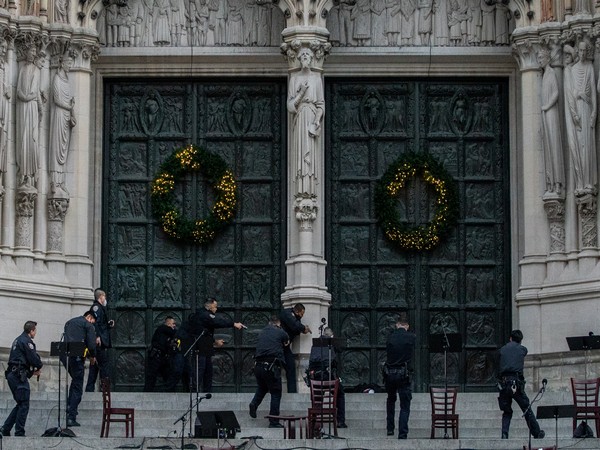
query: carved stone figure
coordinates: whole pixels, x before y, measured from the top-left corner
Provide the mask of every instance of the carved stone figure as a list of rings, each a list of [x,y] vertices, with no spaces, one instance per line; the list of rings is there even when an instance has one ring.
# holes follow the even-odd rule
[[[413,44],[413,39],[415,28],[415,13],[417,5],[415,0],[400,0],[400,16],[401,38],[401,43],[405,46]]]
[[[68,23],[69,0],[56,0],[54,6],[54,21],[60,23]]]
[[[467,5],[462,2],[462,0],[449,0],[448,20],[448,24],[450,31],[450,43],[456,46],[467,44],[467,23],[468,15],[467,13],[468,9]]]
[[[171,9],[169,0],[155,0],[154,3],[154,41],[153,41],[156,46],[166,46],[170,44],[170,25]]]
[[[301,65],[301,70],[291,75],[289,85],[287,109],[293,115],[292,124],[293,135],[292,144],[293,159],[292,163],[293,177],[296,182],[296,193],[312,196],[316,195],[317,173],[320,163],[321,124],[324,116],[324,96],[321,75],[311,70],[312,63],[314,56],[312,51],[308,48],[302,48],[297,55]]]
[[[395,0],[385,0],[386,10],[386,17],[385,30],[389,46],[394,46],[398,45],[398,36],[400,32],[400,19],[399,15],[400,9],[400,3]]]
[[[565,182],[564,159],[562,151],[562,139],[561,124],[559,102],[559,89],[558,80],[554,69],[550,63],[551,59],[549,50],[543,48],[538,55],[538,61],[544,72],[542,80],[542,90],[541,95],[542,129],[545,169],[546,193],[545,198],[549,195],[563,197]]]
[[[68,191],[66,188],[64,175],[70,144],[71,132],[76,123],[74,112],[75,100],[69,77],[69,72],[73,65],[73,58],[66,54],[61,60],[60,67],[53,79],[52,90],[53,108],[51,122],[49,146],[50,153],[49,160],[49,169],[51,177],[51,190],[53,197],[60,198],[68,198]]]
[[[272,9],[274,6],[272,2],[265,0],[256,0],[256,19],[257,29],[256,44],[259,46],[266,46],[270,45],[270,37],[272,22]]]
[[[433,14],[433,0],[419,0],[418,8],[419,10],[419,15],[418,32],[420,37],[420,41],[421,45],[431,45],[430,38],[431,38],[432,28],[433,20],[432,22]]]
[[[243,29],[244,25],[243,20],[243,11],[244,5],[243,0],[227,0],[228,10],[226,32],[226,43],[230,45],[244,45],[244,36]]]
[[[563,88],[566,131],[569,154],[575,182],[575,189],[583,189],[583,169],[581,157],[581,153],[578,148],[578,143],[576,131],[577,124],[579,123],[575,100],[575,94],[573,86],[573,67],[576,57],[576,50],[568,44],[563,47]]]
[[[228,11],[227,0],[212,0],[212,2],[216,8],[215,14],[214,37],[216,45],[226,45],[227,41],[226,34],[226,24],[228,15]]]
[[[99,11],[98,16],[96,20],[96,29],[98,33],[100,45],[107,45],[107,23],[106,19],[107,13],[107,8],[110,0],[102,0],[102,6]]]
[[[582,197],[591,194],[596,194],[597,178],[595,135],[595,126],[597,110],[597,92],[590,45],[585,41],[581,41],[578,46],[578,60],[572,68],[573,92],[575,107],[575,134],[577,142],[576,149],[580,155],[582,171],[582,178],[575,178],[575,196]]]
[[[376,46],[383,46],[387,45],[387,40],[385,32],[385,23],[386,18],[385,13],[386,8],[385,5],[385,0],[373,0],[370,2],[371,20],[371,45]]]
[[[336,46],[340,46],[340,40],[339,17],[339,8],[340,10],[339,3],[333,6],[329,12],[326,22],[326,26],[330,33],[329,39],[332,45]]]
[[[480,0],[468,0],[468,43],[472,45],[479,45],[481,41],[482,21],[482,13],[481,9]]]
[[[131,16],[131,10],[127,4],[126,4],[119,7],[117,13],[117,45],[120,47],[129,47],[131,44],[131,30],[133,22]]]
[[[184,44],[183,41],[186,19],[185,12],[186,12],[183,0],[170,0],[171,14],[170,30],[171,34],[171,46],[180,46]],[[205,12],[206,19],[208,19],[208,8],[206,5],[206,0],[204,0]]]
[[[111,3],[106,9],[106,17],[107,31],[106,46],[117,46],[118,30],[119,21],[118,16],[118,5],[115,3]]]
[[[371,28],[370,5],[370,0],[357,0],[357,1],[352,10],[351,16],[353,23],[353,37],[359,46],[364,46],[371,39]]]
[[[7,157],[8,129],[10,122],[9,112],[10,108],[11,88],[7,81],[6,67],[7,49],[7,42],[3,40],[0,46],[0,192],[3,192],[3,176],[7,169]]]
[[[574,8],[574,14],[588,14],[590,13],[589,4],[589,0],[574,0],[575,7]]]
[[[352,45],[352,38],[353,34],[352,27],[352,12],[356,3],[356,0],[340,0],[339,11],[339,19],[340,41],[340,45]]]
[[[434,29],[435,41],[438,46],[445,46],[449,45],[448,11],[448,5],[447,0],[434,0],[433,11],[434,9]]]
[[[16,107],[17,135],[17,143],[16,160],[19,171],[19,185],[24,184],[33,187],[39,166],[39,128],[42,115],[42,109],[45,98],[40,88],[40,72],[43,58],[37,54],[37,49],[31,45],[26,54],[26,59],[19,72],[17,84],[17,103]]]
[[[153,13],[154,9],[153,0],[139,0],[134,3],[133,17],[135,18],[135,26],[136,32],[135,41],[137,46],[153,46],[153,29],[154,17]]]
[[[483,45],[490,45],[494,44],[496,39],[495,22],[495,13],[496,7],[495,3],[489,4],[484,0],[481,0],[480,4],[482,13],[482,32],[481,41]]]
[[[500,1],[496,3],[495,24],[495,30],[496,34],[495,43],[499,45],[507,45],[509,42],[509,23],[511,15],[508,5],[504,4],[504,3]]]

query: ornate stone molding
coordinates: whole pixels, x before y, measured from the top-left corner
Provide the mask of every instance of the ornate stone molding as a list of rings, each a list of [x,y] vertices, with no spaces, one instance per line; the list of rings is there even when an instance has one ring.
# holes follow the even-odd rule
[[[549,222],[550,230],[550,253],[565,252],[565,214],[564,199],[546,199],[544,202],[544,207]]]
[[[528,33],[513,37],[513,44],[512,46],[513,54],[519,65],[521,72],[523,72],[535,70],[535,71],[539,70],[539,65],[537,61],[537,55],[540,48],[540,40],[537,33]]]
[[[48,221],[56,221],[63,222],[67,212],[69,205],[70,200],[67,198],[48,198]]]
[[[291,71],[300,68],[300,62],[298,58],[299,53],[302,48],[308,48],[314,53],[314,59],[312,68],[316,70],[322,70],[324,61],[329,54],[332,47],[327,40],[327,35],[326,30],[320,30],[314,34],[305,33],[298,29],[289,29],[284,31],[284,43],[280,45],[280,50],[288,64]]]
[[[297,195],[295,198],[295,204],[294,209],[296,218],[300,223],[300,231],[312,231],[312,223],[316,220],[318,211],[318,205],[316,197],[312,196]]]
[[[37,198],[37,190],[29,186],[21,186],[17,189],[16,198],[16,216],[17,214],[16,226],[15,243],[16,247],[20,247],[31,248],[31,244],[33,236],[33,229],[32,225],[35,206],[35,202]]]
[[[50,252],[62,253],[63,249],[63,224],[69,205],[69,198],[50,198],[48,201],[48,223],[47,246],[47,251]]]
[[[578,210],[580,219],[581,233],[581,249],[595,248],[598,242],[596,221],[597,215],[597,200],[595,195],[590,195],[583,198],[578,198]]]

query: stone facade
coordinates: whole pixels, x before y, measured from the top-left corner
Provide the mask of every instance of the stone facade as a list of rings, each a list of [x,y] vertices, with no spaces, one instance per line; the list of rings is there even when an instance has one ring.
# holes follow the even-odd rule
[[[322,78],[329,76],[391,76],[504,77],[509,79],[511,220],[513,308],[513,326],[524,330],[533,375],[566,384],[570,376],[589,374],[587,357],[566,356],[566,337],[600,330],[597,157],[598,38],[600,27],[600,4],[594,1],[456,0],[352,0],[332,1],[152,0],[70,2],[41,0],[0,4],[0,191],[0,306],[2,310],[0,346],[6,349],[26,319],[38,320],[38,350],[48,351],[50,341],[59,339],[63,323],[91,303],[93,287],[99,284],[101,255],[103,80],[112,77],[289,76],[290,95],[288,129],[288,248],[286,289],[280,298],[285,306],[301,300],[307,307],[306,322],[315,330],[332,301],[325,284],[324,233],[324,151],[321,116],[303,117],[298,105],[309,98],[315,109],[323,108]],[[303,166],[301,151],[311,151],[310,167]],[[304,358],[310,346],[308,337],[298,347]],[[62,95],[56,96],[62,79]]]

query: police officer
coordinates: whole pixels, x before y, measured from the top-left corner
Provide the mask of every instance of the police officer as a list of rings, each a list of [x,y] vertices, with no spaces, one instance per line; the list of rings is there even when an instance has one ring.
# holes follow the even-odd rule
[[[106,293],[100,289],[96,289],[94,293],[95,298],[91,310],[96,314],[96,321],[94,325],[96,334],[96,364],[90,366],[88,376],[85,392],[94,392],[95,385],[99,374],[101,378],[110,378],[108,350],[111,346],[111,340],[110,331],[114,326],[114,321],[108,319],[107,310],[107,304]]]
[[[68,393],[67,416],[67,427],[80,426],[76,419],[78,412],[78,405],[80,404],[83,392],[85,356],[71,355],[67,358],[65,354],[59,357],[72,379]],[[90,310],[85,312],[83,316],[79,316],[71,319],[65,323],[64,330],[64,339],[66,343],[81,342],[85,344],[87,354],[90,358],[90,366],[96,364],[95,351],[96,353],[96,337],[94,325],[96,319],[94,311]]]
[[[269,415],[276,416],[280,415],[280,405],[282,394],[281,366],[284,361],[284,348],[289,345],[289,338],[286,332],[282,330],[280,321],[277,316],[273,316],[266,327],[259,333],[255,355],[255,366],[254,371],[256,379],[258,385],[254,396],[249,405],[249,413],[252,418],[257,418],[257,409],[268,392],[271,396]],[[269,428],[282,428],[283,426],[277,419],[270,419]]]
[[[180,340],[177,336],[176,320],[171,316],[167,316],[164,321],[155,331],[152,338],[151,345],[148,356],[148,365],[146,375],[146,383],[143,391],[151,392],[154,391],[157,377],[160,372],[166,380],[166,390],[170,392],[174,392],[179,379],[180,380],[183,367],[178,358],[181,354],[180,349]]]
[[[513,411],[511,406],[513,398],[525,414],[524,416],[531,434],[535,438],[544,438],[545,432],[540,427],[530,407],[530,403],[528,397],[525,392],[525,381],[523,375],[524,363],[524,359],[528,352],[527,348],[522,345],[523,333],[519,330],[513,330],[510,335],[509,342],[499,349],[499,395],[498,400],[499,408],[503,411],[502,418],[502,428],[501,435],[502,439],[508,439],[510,423],[512,418]]]
[[[303,334],[312,333],[310,328],[301,322],[305,312],[305,306],[301,303],[296,303],[293,308],[283,310],[280,316],[281,328],[288,334],[290,341],[290,345],[285,347],[284,352],[285,366],[287,386],[288,393],[297,393],[295,356],[291,349],[291,344],[298,335],[302,333]]]
[[[30,389],[28,378],[36,374],[39,380],[40,370],[43,365],[41,360],[36,351],[36,347],[33,341],[36,335],[37,327],[37,322],[31,321],[27,321],[24,325],[22,334],[17,337],[13,342],[9,356],[8,367],[5,373],[7,380],[9,386],[16,404],[0,429],[1,436],[9,436],[13,425],[15,426],[15,436],[25,436],[25,431],[24,429],[28,414],[29,409]]]
[[[409,325],[406,313],[399,313],[395,326],[395,330],[389,335],[386,345],[387,360],[383,370],[385,386],[387,394],[386,411],[386,420],[387,436],[394,435],[395,423],[395,404],[398,396],[400,400],[399,426],[398,439],[407,439],[408,431],[408,425],[412,396],[410,376],[416,338],[414,333],[408,333]]]
[[[227,317],[222,315],[216,315],[218,304],[216,299],[209,297],[204,304],[204,307],[189,318],[186,331],[193,337],[200,336],[197,346],[196,358],[192,363],[192,377],[195,381],[197,372],[198,378],[196,386],[202,388],[202,392],[212,392],[213,369],[212,358],[214,354],[214,348],[221,348],[225,343],[223,339],[214,340],[214,335],[215,329],[222,328],[232,328],[241,329],[246,327],[240,322],[235,322]]]
[[[347,428],[345,421],[345,395],[343,386],[337,374],[337,366],[336,351],[334,347],[326,343],[326,339],[331,339],[334,337],[333,332],[328,326],[323,329],[322,337],[325,338],[319,345],[313,345],[311,348],[307,373],[309,381],[314,380],[325,381],[339,379],[337,395],[337,428]]]

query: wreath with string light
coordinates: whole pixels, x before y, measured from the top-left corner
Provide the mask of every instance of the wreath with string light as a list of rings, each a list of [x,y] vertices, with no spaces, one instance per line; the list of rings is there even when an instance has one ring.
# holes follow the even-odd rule
[[[451,230],[454,226],[458,217],[458,197],[455,183],[452,177],[438,161],[428,154],[407,153],[391,164],[376,186],[375,193],[375,212],[377,220],[382,228],[387,239],[404,251],[427,251],[436,247]],[[401,219],[397,206],[397,198],[408,181],[418,176],[436,193],[435,206],[433,216],[429,223],[417,226],[411,226]]]
[[[152,182],[151,195],[153,215],[160,224],[164,232],[169,236],[177,240],[199,244],[204,244],[212,240],[218,232],[233,219],[237,201],[236,182],[232,172],[222,158],[202,148],[190,144],[185,147],[175,149],[171,155],[161,164],[157,175]],[[192,172],[202,172],[215,193],[214,205],[206,218],[200,219],[192,219],[186,218],[176,205],[175,184],[183,179],[185,175]]]

